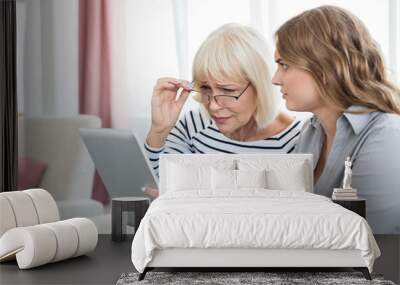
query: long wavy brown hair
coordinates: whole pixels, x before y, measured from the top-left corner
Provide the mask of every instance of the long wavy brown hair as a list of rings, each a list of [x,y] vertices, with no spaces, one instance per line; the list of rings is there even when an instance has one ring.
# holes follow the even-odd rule
[[[384,112],[400,114],[400,88],[389,81],[384,64],[382,56],[376,43],[361,20],[346,10],[335,6],[322,6],[304,12],[290,19],[279,28],[276,33],[277,50],[285,62],[309,72],[316,82],[322,99],[326,103],[342,111],[354,104],[364,105],[370,111],[378,110]]]

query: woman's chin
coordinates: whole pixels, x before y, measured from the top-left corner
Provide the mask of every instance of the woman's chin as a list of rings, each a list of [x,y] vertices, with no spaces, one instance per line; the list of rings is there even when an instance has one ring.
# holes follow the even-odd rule
[[[311,112],[311,111],[315,106],[315,104],[302,104],[296,103],[292,101],[288,100],[286,100],[285,104],[286,108],[290,111],[299,112]]]
[[[285,104],[287,109],[290,111],[299,112],[303,111],[301,109],[303,108],[301,108],[295,104],[292,103],[294,102],[291,102],[287,100],[286,100]]]
[[[222,124],[216,123],[217,126],[219,130],[223,133],[231,133],[233,129],[233,127],[228,125],[229,124]]]

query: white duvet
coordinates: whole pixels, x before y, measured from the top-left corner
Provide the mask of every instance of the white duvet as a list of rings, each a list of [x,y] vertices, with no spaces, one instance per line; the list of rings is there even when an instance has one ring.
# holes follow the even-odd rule
[[[365,219],[354,213],[345,209],[322,196],[304,192],[280,191],[250,189],[237,191],[213,193],[209,192],[187,191],[166,193],[153,202],[142,220],[132,243],[132,261],[137,271],[142,272],[148,263],[152,260],[154,249],[177,248],[271,248],[278,249],[282,248],[291,249],[359,249],[367,267],[372,271],[374,260],[381,255],[370,228]]]

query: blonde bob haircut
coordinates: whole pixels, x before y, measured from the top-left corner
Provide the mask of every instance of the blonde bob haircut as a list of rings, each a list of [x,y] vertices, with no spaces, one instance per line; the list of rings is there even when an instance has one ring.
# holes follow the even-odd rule
[[[283,24],[275,33],[277,50],[285,63],[295,66],[309,73],[316,82],[319,94],[325,103],[341,111],[345,111],[350,105],[357,104],[366,107],[364,112],[377,111],[400,114],[400,91],[398,87],[391,83],[388,79],[381,54],[377,45],[364,25],[358,18],[345,9],[333,6],[322,6],[304,12],[292,18]]]
[[[256,92],[257,97],[256,107],[254,118],[258,129],[262,129],[271,123],[276,117],[278,113],[278,98],[273,92],[271,81],[270,64],[272,60],[270,58],[271,52],[265,38],[254,29],[246,26],[234,23],[224,25],[212,32],[202,44],[195,56],[192,71],[194,81],[206,81],[210,79],[221,81],[231,80],[235,82],[250,82]],[[198,102],[200,98],[195,98]]]

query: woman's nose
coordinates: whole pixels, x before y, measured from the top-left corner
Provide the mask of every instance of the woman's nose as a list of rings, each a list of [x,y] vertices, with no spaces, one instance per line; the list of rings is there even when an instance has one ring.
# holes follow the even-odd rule
[[[280,86],[282,85],[280,76],[278,71],[277,70],[272,78],[272,84]]]
[[[215,111],[221,109],[221,107],[217,102],[213,96],[210,96],[209,105],[208,103],[208,108],[213,111]]]

